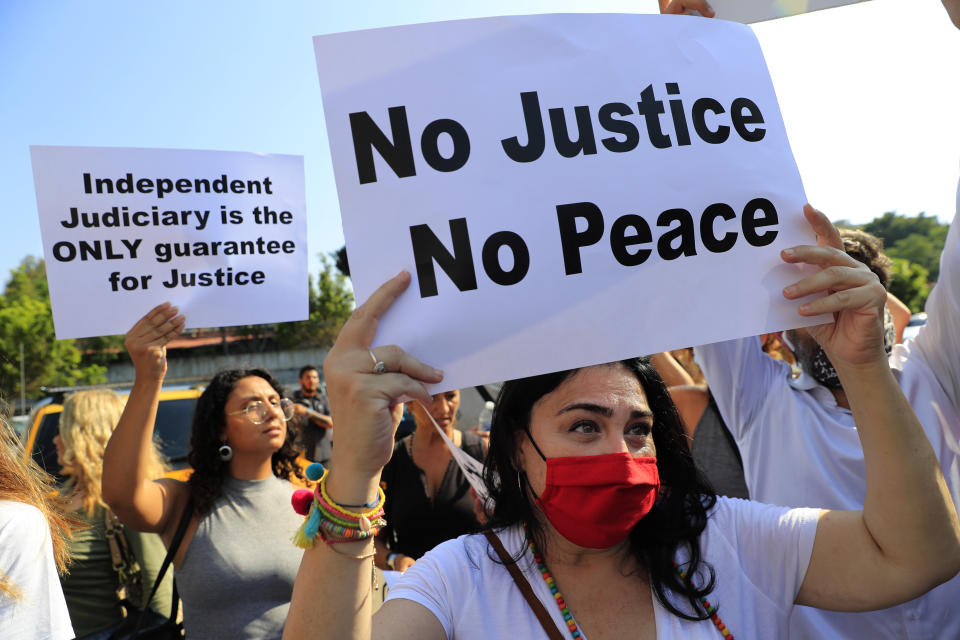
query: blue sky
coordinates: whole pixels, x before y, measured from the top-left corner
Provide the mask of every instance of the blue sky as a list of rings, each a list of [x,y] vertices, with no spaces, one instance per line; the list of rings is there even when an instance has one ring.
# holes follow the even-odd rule
[[[0,236],[0,282],[28,254],[43,255],[29,155],[30,144],[186,148],[299,154],[305,157],[311,273],[318,269],[317,253],[335,251],[343,242],[311,39],[316,34],[424,21],[552,11],[651,11],[655,0],[435,2],[262,2],[223,1],[144,3],[120,2],[33,2],[9,0],[0,3],[0,189],[4,232]],[[960,33],[951,27],[938,0],[875,0],[858,5],[756,26],[772,74],[809,199],[834,217],[865,221],[889,209],[911,214],[922,210],[950,221],[960,166],[959,80]]]

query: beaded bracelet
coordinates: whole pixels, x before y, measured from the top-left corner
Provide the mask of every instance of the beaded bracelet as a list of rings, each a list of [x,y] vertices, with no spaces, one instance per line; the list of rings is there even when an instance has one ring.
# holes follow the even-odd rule
[[[385,499],[382,489],[378,489],[378,499],[374,506],[362,512],[354,512],[331,500],[325,489],[328,470],[318,463],[313,463],[305,469],[309,480],[319,480],[318,487],[312,492],[303,488],[294,493],[292,500],[295,511],[307,517],[294,536],[293,543],[302,548],[313,548],[315,537],[319,534],[326,543],[360,541],[376,536],[385,524],[383,506]]]
[[[372,525],[371,518],[378,518],[384,514],[382,504],[363,513],[355,513],[346,511],[329,499],[324,489],[322,482],[314,493],[314,503],[324,519],[352,528],[358,528],[364,531],[369,531]]]
[[[327,472],[325,471],[315,491],[316,497],[321,504],[334,515],[352,520],[361,521],[364,517],[368,518],[373,514],[381,510],[385,502],[385,495],[381,487],[377,487],[378,497],[376,504],[372,507],[363,512],[356,512],[350,511],[345,507],[334,502],[326,492],[325,483]]]
[[[371,525],[370,529],[365,530],[351,527],[346,527],[326,520],[320,517],[320,527],[326,532],[344,538],[355,540],[361,540],[372,537],[378,533],[380,528],[387,523],[381,518],[377,518]]]

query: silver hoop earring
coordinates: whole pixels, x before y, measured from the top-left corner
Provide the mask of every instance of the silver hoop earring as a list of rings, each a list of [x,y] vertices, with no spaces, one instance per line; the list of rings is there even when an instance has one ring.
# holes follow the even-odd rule
[[[220,459],[225,462],[230,461],[233,457],[233,450],[228,444],[224,443],[218,448],[218,455]]]

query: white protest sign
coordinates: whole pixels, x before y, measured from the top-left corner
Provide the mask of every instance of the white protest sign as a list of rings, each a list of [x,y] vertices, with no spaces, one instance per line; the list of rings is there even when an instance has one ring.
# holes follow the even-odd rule
[[[300,320],[308,318],[308,289],[304,174],[302,156],[192,150],[33,146],[31,151],[48,280],[56,333],[59,339],[124,333],[150,308],[169,299],[187,316],[187,327],[224,326]]]
[[[826,321],[801,318],[780,289],[800,277],[799,268],[782,263],[779,249],[814,240],[801,212],[805,197],[760,48],[749,26],[680,16],[559,14],[464,20],[315,37],[316,56],[354,287],[360,301],[401,269],[410,270],[414,282],[380,321],[375,344],[396,344],[447,374],[435,391],[611,361],[626,357]]]
[[[715,18],[745,23],[750,23],[775,19],[863,2],[866,0],[710,0],[711,7],[715,10]]]

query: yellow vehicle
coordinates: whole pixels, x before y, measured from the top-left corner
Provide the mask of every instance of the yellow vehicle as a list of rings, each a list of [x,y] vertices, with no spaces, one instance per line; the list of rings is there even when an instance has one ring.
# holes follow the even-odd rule
[[[161,391],[154,431],[159,440],[161,451],[168,461],[171,470],[165,476],[186,481],[192,471],[187,462],[191,424],[195,406],[203,389],[165,390]],[[41,407],[35,411],[25,439],[25,452],[50,474],[55,476],[59,482],[63,480],[53,440],[59,431],[59,420],[65,392],[59,391],[54,394],[52,402]]]
[[[192,419],[197,400],[202,392],[202,388],[161,391],[154,431],[159,441],[161,453],[167,458],[170,469],[164,476],[185,482],[192,472],[187,460]],[[31,455],[36,463],[56,478],[59,484],[63,479],[53,440],[59,432],[59,421],[63,400],[67,393],[64,389],[54,392],[53,401],[35,410],[29,429],[25,434],[25,455]],[[311,462],[301,455],[296,460],[304,470]]]

